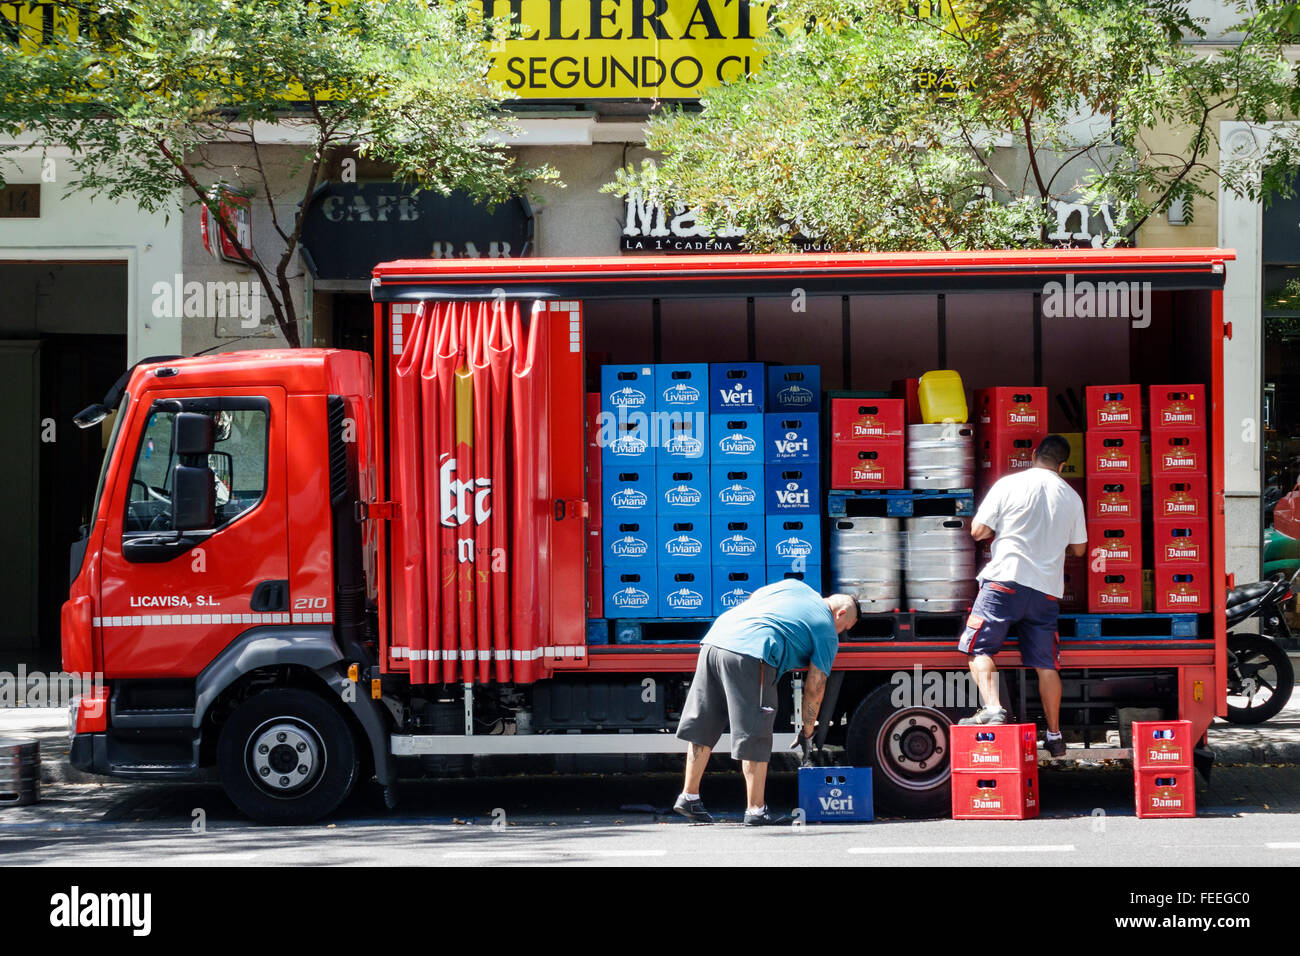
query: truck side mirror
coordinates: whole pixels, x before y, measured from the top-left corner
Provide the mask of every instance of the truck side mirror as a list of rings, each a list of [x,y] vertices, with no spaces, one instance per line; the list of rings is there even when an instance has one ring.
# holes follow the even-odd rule
[[[214,450],[214,427],[212,419],[206,414],[179,412],[174,416],[172,438],[172,453],[178,456],[187,456],[192,455],[205,456]]]
[[[175,466],[172,503],[173,511],[172,520],[173,528],[178,531],[207,530],[215,525],[215,488],[214,473],[210,467],[188,465],[179,463]]]

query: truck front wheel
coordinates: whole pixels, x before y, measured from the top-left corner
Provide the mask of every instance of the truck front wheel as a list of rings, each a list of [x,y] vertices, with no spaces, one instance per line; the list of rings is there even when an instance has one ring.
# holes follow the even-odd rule
[[[846,736],[846,755],[851,765],[871,767],[873,796],[876,807],[890,814],[909,817],[941,817],[950,814],[949,717],[934,708],[907,704],[897,707],[891,698],[894,687],[887,684],[877,688],[861,701],[851,717]]]
[[[258,822],[278,825],[312,823],[336,809],[351,792],[359,773],[356,743],[344,716],[319,695],[299,689],[277,688],[260,693],[243,702],[228,719],[218,741],[217,760],[223,787],[239,809]]]

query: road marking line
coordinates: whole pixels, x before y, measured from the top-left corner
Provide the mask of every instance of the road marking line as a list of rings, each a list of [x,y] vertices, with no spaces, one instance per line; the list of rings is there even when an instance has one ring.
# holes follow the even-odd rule
[[[847,852],[852,854],[907,855],[913,854],[970,853],[1019,853],[1048,852],[1071,852],[1075,850],[1075,845],[1028,845],[1024,846],[1004,845],[989,846],[889,847],[849,847]]]
[[[520,849],[516,850],[450,851],[443,854],[443,859],[457,859],[539,857],[585,855],[604,858],[616,858],[625,857],[636,858],[661,857],[666,855],[667,850],[608,850]]]
[[[1270,842],[1265,844],[1268,849],[1291,850],[1300,849],[1300,842]]]

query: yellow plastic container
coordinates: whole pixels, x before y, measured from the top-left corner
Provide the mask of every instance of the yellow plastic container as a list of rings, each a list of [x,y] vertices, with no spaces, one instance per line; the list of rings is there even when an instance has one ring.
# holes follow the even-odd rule
[[[958,372],[951,370],[937,370],[924,373],[920,378],[918,388],[918,398],[923,422],[927,424],[950,422],[964,423],[968,421],[968,410],[964,386]]]

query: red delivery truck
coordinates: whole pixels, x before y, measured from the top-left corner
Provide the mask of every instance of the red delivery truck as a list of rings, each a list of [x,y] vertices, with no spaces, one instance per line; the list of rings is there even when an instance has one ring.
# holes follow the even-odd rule
[[[1200,384],[1208,427],[1203,545],[1209,610],[1187,614],[1061,615],[1065,728],[1098,749],[1126,711],[1190,720],[1202,772],[1208,772],[1207,726],[1225,710],[1222,291],[1229,250],[1127,250],[397,261],[373,270],[374,355],[334,349],[269,350],[141,361],[79,423],[115,416],[89,525],[72,550],[70,595],[61,615],[64,668],[104,676],[101,687],[73,703],[71,762],[88,773],[171,781],[216,775],[240,809],[266,822],[310,821],[335,809],[359,780],[373,778],[393,794],[399,775],[544,754],[645,766],[684,751],[673,731],[710,617],[773,576],[801,576],[828,594],[837,584],[824,555],[834,522],[888,503],[888,515],[940,514],[931,534],[951,540],[973,492],[837,491],[830,485],[832,395],[888,395],[889,384],[937,368],[958,370],[969,390],[1011,385],[1082,396],[1090,385]],[[965,613],[927,613],[901,601],[845,634],[818,733],[873,773],[878,805],[898,814],[943,815],[949,806],[949,725],[979,704],[957,644]],[[764,362],[794,366],[823,392],[819,429],[807,388],[796,411],[763,408]],[[1011,708],[1022,721],[1036,718],[1036,679],[1010,643],[999,659]],[[777,747],[791,742],[801,679],[785,677]],[[661,436],[634,417],[663,401],[682,408]],[[590,422],[604,370],[609,373],[608,421]],[[764,428],[799,460],[763,458]],[[1060,290],[1096,299],[1086,308],[1060,308]],[[720,464],[702,457],[709,449],[752,456]],[[593,501],[603,482],[616,484],[616,504]],[[1153,528],[1149,496],[1133,527]],[[708,550],[722,551],[734,565],[709,565]],[[662,497],[685,515],[650,509]]]

